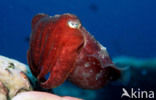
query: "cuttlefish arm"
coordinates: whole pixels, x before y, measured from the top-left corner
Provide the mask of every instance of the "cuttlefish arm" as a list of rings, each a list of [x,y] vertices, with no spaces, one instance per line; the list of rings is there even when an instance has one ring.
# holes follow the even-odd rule
[[[73,64],[74,63],[76,58],[80,52],[80,50],[83,44],[83,33],[81,33],[80,28],[81,25],[79,21],[76,16],[68,14],[63,14],[65,15],[51,17],[47,17],[47,16],[40,18],[36,24],[36,25],[37,26],[33,25],[33,31],[31,39],[31,47],[28,52],[28,59],[30,64],[29,64],[31,68],[33,73],[35,73],[37,77],[40,81],[40,85],[45,88],[52,88],[62,84],[74,67]],[[48,80],[44,81],[42,80],[49,72],[50,74]],[[36,17],[40,16],[42,15],[36,15],[38,16]],[[37,69],[38,73],[35,71]],[[75,24],[73,26],[72,22],[73,23]]]

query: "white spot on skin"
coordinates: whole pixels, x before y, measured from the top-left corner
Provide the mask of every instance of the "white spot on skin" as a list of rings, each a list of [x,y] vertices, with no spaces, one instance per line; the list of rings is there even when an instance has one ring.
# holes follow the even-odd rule
[[[100,72],[96,74],[96,80],[98,80],[102,75],[102,69]]]
[[[86,67],[86,68],[90,66],[89,62],[86,62],[84,66]]]
[[[93,70],[88,71],[91,72],[93,72]]]
[[[77,67],[74,73],[77,75],[79,75],[81,72],[81,66],[77,66]]]
[[[83,71],[82,76],[86,78],[90,76],[90,74],[85,72],[84,73]]]
[[[105,47],[99,43],[98,43],[101,49],[98,53],[101,57],[102,58],[104,59],[105,56],[109,56],[107,51],[106,47]]]
[[[93,61],[93,65],[96,65],[95,61],[94,63]]]

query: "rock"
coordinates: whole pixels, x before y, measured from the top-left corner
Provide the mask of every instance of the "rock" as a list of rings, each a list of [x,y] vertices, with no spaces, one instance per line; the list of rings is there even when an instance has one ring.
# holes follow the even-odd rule
[[[7,100],[8,90],[1,81],[0,84],[0,99],[3,100]]]
[[[17,94],[23,91],[27,91],[32,90],[32,87],[27,76],[30,72],[25,64],[23,64],[15,60],[2,56],[0,56],[0,100],[7,100],[7,98],[10,99],[16,95]]]

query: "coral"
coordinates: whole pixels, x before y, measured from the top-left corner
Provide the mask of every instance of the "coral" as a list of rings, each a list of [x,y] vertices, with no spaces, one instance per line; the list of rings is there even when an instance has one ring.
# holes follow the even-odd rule
[[[16,95],[16,94],[21,92],[24,91],[32,90],[32,87],[26,74],[30,73],[27,68],[26,65],[23,64],[15,60],[2,56],[0,56],[0,100],[7,100],[7,98],[9,99]]]
[[[0,84],[0,99],[3,100],[7,100],[8,90],[1,81]]]

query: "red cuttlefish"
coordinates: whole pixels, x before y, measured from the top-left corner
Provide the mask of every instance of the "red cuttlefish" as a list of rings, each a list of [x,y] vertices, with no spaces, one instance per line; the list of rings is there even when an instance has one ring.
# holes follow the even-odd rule
[[[86,30],[82,25],[79,19],[75,15],[71,14],[65,14],[61,15],[49,16],[45,14],[38,14],[33,18],[32,23],[32,32],[30,42],[30,48],[29,48],[27,57],[28,59],[28,63],[33,74],[37,78],[39,82],[41,87],[49,89],[50,88],[54,88],[60,85],[67,79],[68,79],[75,84],[81,87],[81,88],[90,89],[98,89],[102,87],[111,80],[119,79],[120,75],[120,70],[118,70],[112,62],[112,61],[107,52],[106,48],[96,41],[94,37],[88,32]],[[49,75],[48,79],[45,79],[45,77],[48,73]]]

